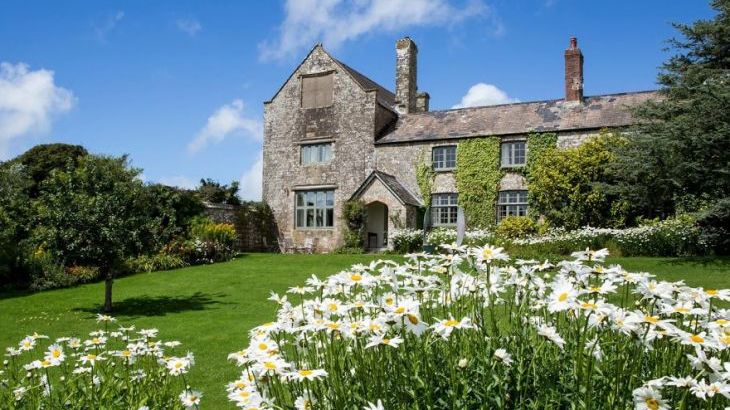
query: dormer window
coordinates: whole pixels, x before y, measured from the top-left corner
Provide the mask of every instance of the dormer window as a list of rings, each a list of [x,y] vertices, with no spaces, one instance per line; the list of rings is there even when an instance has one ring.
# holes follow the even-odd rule
[[[301,101],[301,106],[306,109],[313,108],[318,108],[331,106],[333,102],[333,78],[334,76],[332,72],[328,72],[328,73],[304,76],[302,78]]]

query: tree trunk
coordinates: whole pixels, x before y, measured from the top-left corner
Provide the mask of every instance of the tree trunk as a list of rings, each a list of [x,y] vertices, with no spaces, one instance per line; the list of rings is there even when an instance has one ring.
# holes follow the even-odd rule
[[[112,273],[110,268],[106,273],[105,278],[105,294],[104,311],[109,314],[112,310],[112,292],[113,278]]]

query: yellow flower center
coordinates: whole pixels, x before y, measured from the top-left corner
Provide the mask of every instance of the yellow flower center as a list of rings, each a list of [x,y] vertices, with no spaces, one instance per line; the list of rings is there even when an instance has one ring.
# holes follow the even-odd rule
[[[691,310],[690,309],[683,307],[676,307],[674,310],[675,312],[685,314],[683,313],[687,313]]]
[[[127,350],[123,350],[125,351],[122,351],[122,356],[127,357],[131,357],[131,351]]]
[[[706,292],[706,294],[712,297],[713,296],[717,296],[718,292],[716,289],[707,289]]]
[[[62,355],[61,354],[60,350],[53,350],[52,353],[52,357],[54,358],[58,358]]]
[[[410,323],[414,325],[416,325],[420,322],[417,316],[410,314],[406,316],[407,317]]]
[[[587,302],[585,302],[581,304],[581,307],[584,309],[596,309],[597,307],[597,305],[593,303]]]
[[[298,372],[301,376],[305,377],[309,376],[313,374],[313,371],[311,370],[305,369],[301,369],[303,370],[299,370]]]
[[[493,250],[489,248],[487,248],[483,250],[482,253],[483,258],[487,259],[491,258],[493,254]]]
[[[268,349],[268,345],[265,343],[260,343],[258,346],[259,349],[262,350],[266,350]]]
[[[330,303],[329,305],[328,303],[328,309],[331,311],[336,311],[338,309],[338,305],[334,303]]]
[[[650,316],[648,315],[644,317],[644,321],[650,323],[654,324],[658,323],[659,317],[657,316]]]
[[[659,408],[659,403],[656,399],[652,398],[647,398],[645,401],[645,403],[648,409],[653,410],[658,410]]]
[[[567,301],[568,295],[565,291],[558,296],[558,300],[561,302]]]
[[[239,395],[239,397],[246,398],[248,398],[250,396],[250,392],[243,390],[238,393]]]
[[[690,338],[691,341],[695,343],[704,343],[704,340],[701,336],[697,335],[691,335]]]
[[[264,361],[264,367],[267,369],[272,370],[276,369],[276,365],[275,363],[270,361],[266,361],[265,363]]]
[[[595,286],[590,288],[590,292],[595,293],[599,293],[601,289],[600,287],[595,287]]]
[[[407,308],[400,306],[402,307],[398,307],[395,311],[395,313],[400,314],[404,313],[406,309]]]
[[[454,319],[449,319],[451,320],[448,320],[443,323],[445,325],[443,326],[451,327],[455,326],[459,324],[459,321],[458,321]]]
[[[723,319],[719,319],[714,322],[718,325],[723,326],[724,326],[728,324],[729,322],[727,320]]]
[[[388,344],[389,344],[391,339],[387,338],[383,338],[382,343],[387,345]]]
[[[362,280],[362,276],[358,274],[354,274],[350,277],[352,281],[357,282]]]
[[[388,305],[392,305],[394,303],[394,299],[389,297],[385,299],[385,303]]]

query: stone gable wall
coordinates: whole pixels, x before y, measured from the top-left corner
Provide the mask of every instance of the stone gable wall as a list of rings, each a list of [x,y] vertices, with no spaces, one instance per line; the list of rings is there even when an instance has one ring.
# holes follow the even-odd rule
[[[273,209],[280,237],[291,239],[295,245],[302,245],[307,237],[316,238],[316,251],[331,251],[342,244],[344,230],[341,218],[342,206],[374,169],[374,141],[377,105],[375,91],[366,92],[320,47],[316,47],[304,62],[300,65],[273,100],[265,105],[264,114],[263,199]],[[308,186],[326,186],[335,188],[334,225],[333,229],[295,229],[295,191]],[[333,106],[307,110],[300,107],[301,75],[334,71],[334,83]],[[300,147],[303,142],[318,140],[333,140],[332,160],[327,164],[305,166],[300,164]]]

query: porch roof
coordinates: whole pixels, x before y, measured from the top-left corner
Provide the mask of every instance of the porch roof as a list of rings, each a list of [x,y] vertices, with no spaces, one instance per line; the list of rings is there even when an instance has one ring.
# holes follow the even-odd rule
[[[351,197],[351,200],[359,199],[372,183],[376,179],[380,181],[393,195],[397,200],[403,204],[419,207],[423,206],[422,202],[410,191],[399,182],[395,176],[379,171],[375,170],[366,178],[359,188],[355,191]]]

